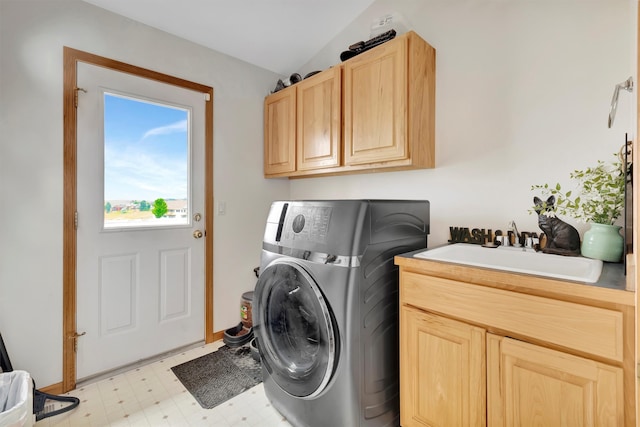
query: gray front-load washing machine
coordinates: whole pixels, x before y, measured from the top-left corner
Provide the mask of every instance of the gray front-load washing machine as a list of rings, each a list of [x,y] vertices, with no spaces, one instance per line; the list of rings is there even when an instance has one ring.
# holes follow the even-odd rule
[[[272,204],[266,223],[259,278],[255,288],[253,304],[253,324],[263,367],[264,389],[273,406],[295,426],[322,427],[399,426],[398,270],[394,263],[394,255],[426,247],[429,228],[429,201],[379,200],[319,200],[314,201],[279,201]]]

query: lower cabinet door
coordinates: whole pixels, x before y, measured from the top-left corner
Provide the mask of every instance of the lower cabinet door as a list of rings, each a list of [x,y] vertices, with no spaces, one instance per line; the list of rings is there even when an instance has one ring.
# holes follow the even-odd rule
[[[424,312],[407,306],[402,306],[401,311],[400,375],[401,381],[401,426],[406,427],[421,426],[440,427],[463,426],[486,426],[486,333],[484,329]]]
[[[583,427],[598,426],[620,426],[624,424],[623,395],[623,372],[621,368],[616,367],[509,338],[487,334],[487,408],[488,425],[492,427],[523,426],[579,426]]]

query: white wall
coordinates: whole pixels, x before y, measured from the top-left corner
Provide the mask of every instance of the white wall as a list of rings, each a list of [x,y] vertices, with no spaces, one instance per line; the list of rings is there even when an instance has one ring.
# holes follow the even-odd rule
[[[355,41],[369,39],[371,23],[375,18],[398,11],[407,25],[436,48],[436,169],[428,170],[293,180],[291,184],[291,198],[413,198],[430,200],[432,213],[429,246],[445,243],[449,237],[449,226],[481,227],[504,230],[511,219],[515,220],[520,231],[538,231],[537,217],[527,214],[534,194],[529,190],[532,184],[563,182],[570,187],[569,172],[597,163],[597,159],[610,160],[623,144],[625,132],[634,133],[634,95],[621,92],[616,121],[612,130],[606,127],[613,87],[635,73],[635,2],[628,0],[562,1],[524,1],[378,0],[301,70],[301,74],[326,68],[339,62],[339,54]],[[586,227],[567,218],[582,231]]]
[[[258,264],[265,219],[271,200],[288,197],[289,185],[286,180],[264,180],[262,168],[262,101],[279,77],[272,73],[76,0],[1,0],[0,5],[0,197],[3,206],[0,212],[0,329],[15,369],[26,369],[34,376],[39,387],[62,381],[62,253],[63,167],[62,60],[64,45],[212,86],[214,90],[214,158],[215,199],[226,201],[227,215],[215,217],[215,280],[214,329],[218,331],[235,325],[240,320],[239,309],[241,294],[256,285],[252,270]]]

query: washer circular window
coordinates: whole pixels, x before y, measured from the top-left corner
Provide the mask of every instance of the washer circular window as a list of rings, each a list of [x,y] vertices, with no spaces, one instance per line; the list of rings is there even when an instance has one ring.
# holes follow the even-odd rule
[[[266,367],[275,381],[285,392],[298,397],[313,397],[322,391],[331,377],[337,357],[336,352],[336,334],[330,311],[320,290],[309,274],[297,263],[288,260],[272,262],[261,274],[256,289],[261,327],[257,328],[258,340]]]

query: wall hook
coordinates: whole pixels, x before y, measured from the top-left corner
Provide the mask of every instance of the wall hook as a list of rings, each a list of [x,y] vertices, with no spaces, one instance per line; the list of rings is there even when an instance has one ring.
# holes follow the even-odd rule
[[[629,77],[626,81],[620,83],[615,86],[614,92],[611,103],[608,122],[608,127],[611,128],[613,124],[615,118],[617,107],[618,100],[620,89],[623,89],[632,93],[633,89],[633,78]]]

